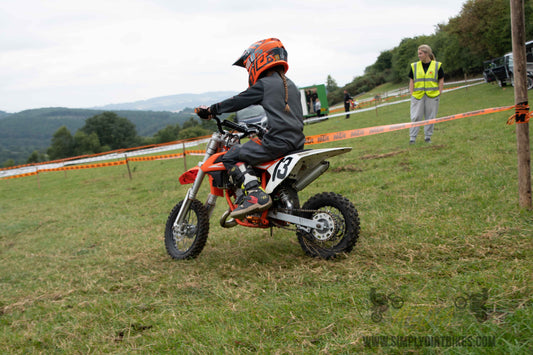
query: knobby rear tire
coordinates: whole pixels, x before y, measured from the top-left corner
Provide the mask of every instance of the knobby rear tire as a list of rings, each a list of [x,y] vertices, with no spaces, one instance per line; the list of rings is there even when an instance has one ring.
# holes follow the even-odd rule
[[[297,233],[298,240],[304,252],[309,256],[327,259],[333,258],[342,253],[349,253],[354,247],[359,236],[360,224],[358,213],[353,204],[346,198],[339,194],[331,192],[324,192],[311,197],[302,207],[303,210],[319,210],[316,212],[303,212],[302,216],[311,220],[316,213],[327,212],[331,213],[334,217],[338,227],[334,237],[326,241],[322,241],[316,238],[310,233],[299,230]]]
[[[188,231],[185,233],[178,233],[173,230],[177,216],[184,201],[179,202],[172,210],[167,220],[165,231],[165,246],[168,253],[173,259],[183,260],[196,258],[202,251],[206,243],[209,230],[209,219],[207,210],[201,202],[197,200],[193,200],[186,214],[182,227]]]

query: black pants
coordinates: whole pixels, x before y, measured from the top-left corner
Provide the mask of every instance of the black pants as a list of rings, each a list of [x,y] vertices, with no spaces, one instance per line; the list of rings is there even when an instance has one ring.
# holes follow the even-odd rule
[[[349,103],[345,103],[345,112],[349,112],[350,110],[350,105]],[[351,116],[348,114],[346,114],[346,118],[348,118]]]

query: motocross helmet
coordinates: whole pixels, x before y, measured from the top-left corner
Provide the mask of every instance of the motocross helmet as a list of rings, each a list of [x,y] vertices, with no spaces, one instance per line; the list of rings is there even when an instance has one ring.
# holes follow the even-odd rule
[[[259,78],[261,74],[270,68],[280,65],[283,67],[284,73],[286,73],[288,69],[288,55],[286,50],[280,40],[276,38],[270,38],[268,39],[261,40],[252,44],[233,65],[240,66],[246,68],[249,74],[249,86],[254,85]]]

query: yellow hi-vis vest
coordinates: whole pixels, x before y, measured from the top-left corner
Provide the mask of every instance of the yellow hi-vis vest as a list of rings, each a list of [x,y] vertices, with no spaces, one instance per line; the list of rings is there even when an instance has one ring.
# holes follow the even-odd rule
[[[433,98],[439,96],[440,93],[438,89],[438,72],[442,63],[435,61],[431,61],[429,67],[425,73],[421,61],[417,61],[419,62],[412,63],[411,66],[413,72],[414,88],[412,96],[417,99],[421,99],[425,94],[429,97]]]

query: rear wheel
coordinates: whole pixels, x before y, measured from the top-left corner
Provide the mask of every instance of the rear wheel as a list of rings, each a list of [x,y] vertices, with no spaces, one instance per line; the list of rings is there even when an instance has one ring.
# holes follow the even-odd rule
[[[321,224],[321,229],[309,229],[300,228],[297,233],[298,240],[304,252],[309,256],[327,259],[333,258],[341,253],[347,253],[352,250],[358,238],[360,229],[360,223],[357,211],[352,203],[347,199],[341,195],[330,192],[324,192],[311,197],[302,207],[302,217],[311,219]]]
[[[206,243],[209,230],[209,220],[207,211],[203,204],[197,200],[193,200],[188,210],[182,223],[174,225],[181,207],[184,201],[182,201],[175,206],[168,217],[165,230],[165,244],[168,254],[174,259],[189,259],[196,258],[202,251]]]

